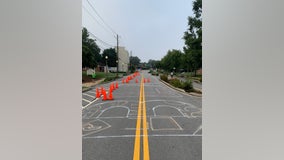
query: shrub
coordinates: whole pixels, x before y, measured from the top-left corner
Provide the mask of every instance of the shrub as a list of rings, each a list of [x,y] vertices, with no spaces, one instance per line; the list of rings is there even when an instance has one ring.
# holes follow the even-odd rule
[[[178,79],[174,78],[169,80],[170,84],[174,86],[175,87],[179,88],[183,88],[183,83]]]
[[[160,79],[166,82],[169,82],[168,77],[167,75],[163,74],[161,76],[160,74]]]
[[[191,81],[187,81],[183,83],[183,87],[182,87],[186,92],[190,92],[194,90],[193,89],[192,82]]]
[[[154,76],[158,76],[159,75],[158,72],[154,71],[153,71],[150,73]]]

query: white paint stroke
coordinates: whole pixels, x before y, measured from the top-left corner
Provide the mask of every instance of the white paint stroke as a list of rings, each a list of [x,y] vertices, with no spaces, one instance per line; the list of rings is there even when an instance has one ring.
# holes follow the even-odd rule
[[[168,135],[164,134],[166,135],[158,134],[154,134],[156,135],[139,135],[142,137],[146,136],[151,137],[202,137],[202,135],[185,134],[166,134]],[[135,135],[114,135],[110,136],[101,136],[85,137],[81,137],[84,139],[96,139],[111,138],[131,138],[137,136]]]

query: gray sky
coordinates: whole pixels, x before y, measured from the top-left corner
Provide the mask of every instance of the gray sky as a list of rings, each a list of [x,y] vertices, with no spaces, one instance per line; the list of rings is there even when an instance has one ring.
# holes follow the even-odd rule
[[[177,49],[181,50],[184,45],[183,35],[187,28],[187,17],[193,15],[192,8],[192,0],[136,0],[82,0],[82,26],[86,27],[90,32],[100,39],[97,42],[101,49],[108,48],[111,46],[116,46],[116,39],[113,30],[119,35],[119,46],[125,46],[128,51],[132,51],[132,55],[140,58],[142,62],[148,62],[149,59],[159,60],[166,55],[167,51],[171,49]],[[100,18],[95,12],[88,2],[89,1],[96,11],[101,17],[103,21]],[[100,42],[101,39],[104,42]],[[108,25],[107,27],[104,22]]]

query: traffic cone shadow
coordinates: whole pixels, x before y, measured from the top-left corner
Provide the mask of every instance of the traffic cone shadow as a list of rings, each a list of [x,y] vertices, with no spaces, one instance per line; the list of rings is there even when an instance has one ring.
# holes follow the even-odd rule
[[[101,94],[103,94],[103,86],[101,86],[101,90],[100,88],[101,91]]]

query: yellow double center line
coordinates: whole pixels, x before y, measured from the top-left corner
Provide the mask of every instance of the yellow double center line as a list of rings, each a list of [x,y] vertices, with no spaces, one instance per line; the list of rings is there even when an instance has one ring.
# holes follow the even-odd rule
[[[140,160],[140,140],[141,134],[140,136],[141,126],[141,112],[142,112],[143,122],[143,159],[146,160],[150,160],[149,153],[148,137],[147,124],[146,105],[145,97],[144,88],[143,76],[142,75],[140,86],[140,94],[139,101],[137,118],[136,127],[136,134],[135,138],[134,151],[133,160]],[[143,110],[143,113],[142,111]]]

